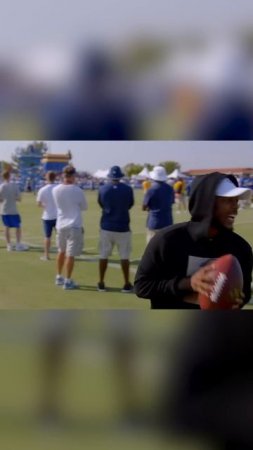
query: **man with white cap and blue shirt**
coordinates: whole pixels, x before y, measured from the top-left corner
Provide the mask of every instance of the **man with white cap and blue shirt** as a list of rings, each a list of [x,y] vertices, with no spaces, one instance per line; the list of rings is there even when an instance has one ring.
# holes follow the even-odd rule
[[[100,223],[100,240],[99,281],[97,287],[98,291],[102,292],[106,291],[104,279],[108,264],[108,258],[112,253],[113,248],[116,244],[120,256],[121,266],[124,279],[124,285],[122,289],[122,293],[130,293],[133,289],[129,279],[129,260],[131,249],[131,240],[130,219],[129,211],[134,204],[134,197],[132,188],[126,184],[121,182],[124,174],[119,166],[112,166],[108,174],[109,182],[99,189],[98,198],[98,202],[102,210],[102,215]]]
[[[153,236],[160,230],[170,225],[172,225],[173,221],[172,210],[172,206],[174,202],[174,190],[170,185],[166,183],[167,179],[167,174],[165,168],[162,166],[155,166],[153,170],[150,174],[150,177],[153,182],[152,186],[147,191],[144,197],[142,208],[144,211],[148,211],[147,224],[147,244]]]

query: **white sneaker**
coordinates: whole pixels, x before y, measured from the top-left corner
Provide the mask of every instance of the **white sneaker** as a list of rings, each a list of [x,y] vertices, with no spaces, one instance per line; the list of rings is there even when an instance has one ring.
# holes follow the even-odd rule
[[[50,261],[50,258],[44,255],[40,257],[40,260],[43,261]]]
[[[14,246],[11,244],[7,244],[7,251],[10,252],[14,250]]]
[[[57,275],[55,279],[55,285],[59,286],[63,286],[65,281],[64,277],[60,275]]]
[[[79,289],[79,285],[78,285],[72,280],[67,281],[66,278],[63,285],[63,289],[66,290],[70,290]]]
[[[26,251],[30,248],[28,246],[22,243],[18,243],[20,244],[16,244],[16,251]]]

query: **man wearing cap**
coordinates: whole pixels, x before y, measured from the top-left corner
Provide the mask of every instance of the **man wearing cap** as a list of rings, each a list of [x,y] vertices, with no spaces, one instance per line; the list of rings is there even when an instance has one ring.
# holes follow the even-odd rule
[[[124,285],[122,289],[122,293],[127,293],[132,292],[133,287],[129,279],[129,260],[131,248],[131,243],[130,218],[129,211],[134,204],[134,197],[132,188],[124,183],[120,182],[124,175],[119,166],[113,166],[110,170],[108,176],[109,182],[99,189],[98,198],[98,202],[102,210],[102,215],[100,223],[100,241],[99,246],[100,250],[99,271],[99,281],[97,287],[98,291],[102,292],[106,290],[104,279],[108,263],[108,258],[112,253],[115,244],[118,248],[124,280]]]
[[[164,167],[160,166],[155,166],[153,170],[150,174],[150,178],[153,180],[153,184],[151,187],[146,193],[144,197],[142,208],[144,211],[148,211],[147,224],[147,244],[153,236],[160,230],[170,225],[172,225],[173,221],[172,214],[172,206],[174,202],[174,192],[172,187],[166,183],[167,179],[167,174]]]
[[[83,233],[84,235],[83,225],[82,212],[87,209],[87,202],[83,192],[75,183],[76,172],[74,166],[65,166],[63,173],[63,183],[55,187],[52,191],[57,210],[57,220],[56,224],[58,252],[57,263],[57,273],[55,283],[56,285],[61,286],[66,290],[70,290],[78,288],[78,286],[71,278],[74,267],[75,257],[80,255],[82,253],[83,245]],[[65,278],[62,273],[65,269]]]
[[[197,298],[199,293],[206,294],[213,282],[213,268],[206,266],[207,262],[227,254],[232,254],[237,258],[241,266],[244,282],[242,295],[232,300],[234,308],[238,308],[249,302],[251,295],[251,278],[253,263],[252,250],[250,245],[240,236],[233,231],[233,226],[238,210],[238,200],[247,198],[252,195],[250,189],[239,188],[236,178],[231,175],[215,172],[210,174],[197,177],[192,184],[189,202],[189,209],[191,216],[190,221],[168,227],[152,238],[145,251],[138,268],[135,280],[135,292],[138,297],[150,299],[152,309],[199,309]]]

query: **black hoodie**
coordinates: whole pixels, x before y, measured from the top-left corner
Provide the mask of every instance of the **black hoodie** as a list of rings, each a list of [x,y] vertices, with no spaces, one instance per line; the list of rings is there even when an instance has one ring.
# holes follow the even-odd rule
[[[220,229],[219,233],[213,238],[207,237],[210,227],[213,215],[216,188],[224,178],[229,178],[238,187],[236,177],[215,172],[210,174],[197,177],[192,184],[189,202],[189,209],[191,216],[191,221],[171,226],[159,232],[152,238],[145,251],[138,268],[134,283],[136,296],[143,298],[150,299],[152,309],[200,309],[197,305],[186,303],[184,299],[194,293],[185,287],[185,278],[189,277],[204,264],[209,260],[214,259],[226,254],[233,254],[241,264],[244,280],[244,303],[249,302],[251,295],[251,276],[253,264],[252,250],[249,244],[241,237],[232,231],[225,228]]]

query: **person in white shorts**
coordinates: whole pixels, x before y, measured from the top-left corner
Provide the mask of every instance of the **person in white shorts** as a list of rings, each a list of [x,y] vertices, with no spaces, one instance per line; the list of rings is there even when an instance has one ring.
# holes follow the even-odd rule
[[[131,249],[131,241],[130,218],[129,211],[134,204],[134,197],[132,188],[124,183],[121,183],[120,180],[124,175],[119,166],[113,166],[109,172],[108,177],[110,181],[99,189],[98,198],[98,202],[102,210],[102,214],[100,222],[100,248],[99,271],[99,281],[97,285],[98,292],[102,292],[106,291],[104,279],[108,263],[108,257],[111,255],[114,245],[116,245],[119,253],[122,272],[124,280],[124,285],[121,291],[124,293],[132,293],[133,287],[129,278],[129,261]]]
[[[84,237],[83,221],[82,216],[82,211],[86,210],[88,206],[84,193],[75,183],[76,169],[72,166],[66,166],[63,172],[63,183],[57,186],[53,190],[53,196],[57,209],[57,220],[56,224],[58,253],[57,262],[57,273],[55,283],[67,290],[76,289],[78,287],[71,278],[74,269],[75,257],[80,255],[83,249]],[[65,268],[65,277],[62,276],[62,273]]]
[[[44,239],[44,255],[40,259],[43,261],[47,261],[51,259],[49,255],[51,246],[51,241],[52,233],[56,226],[57,210],[52,191],[56,186],[55,182],[56,176],[55,172],[49,171],[46,175],[46,185],[40,188],[37,195],[37,200],[38,206],[43,208],[42,220],[45,238]]]

